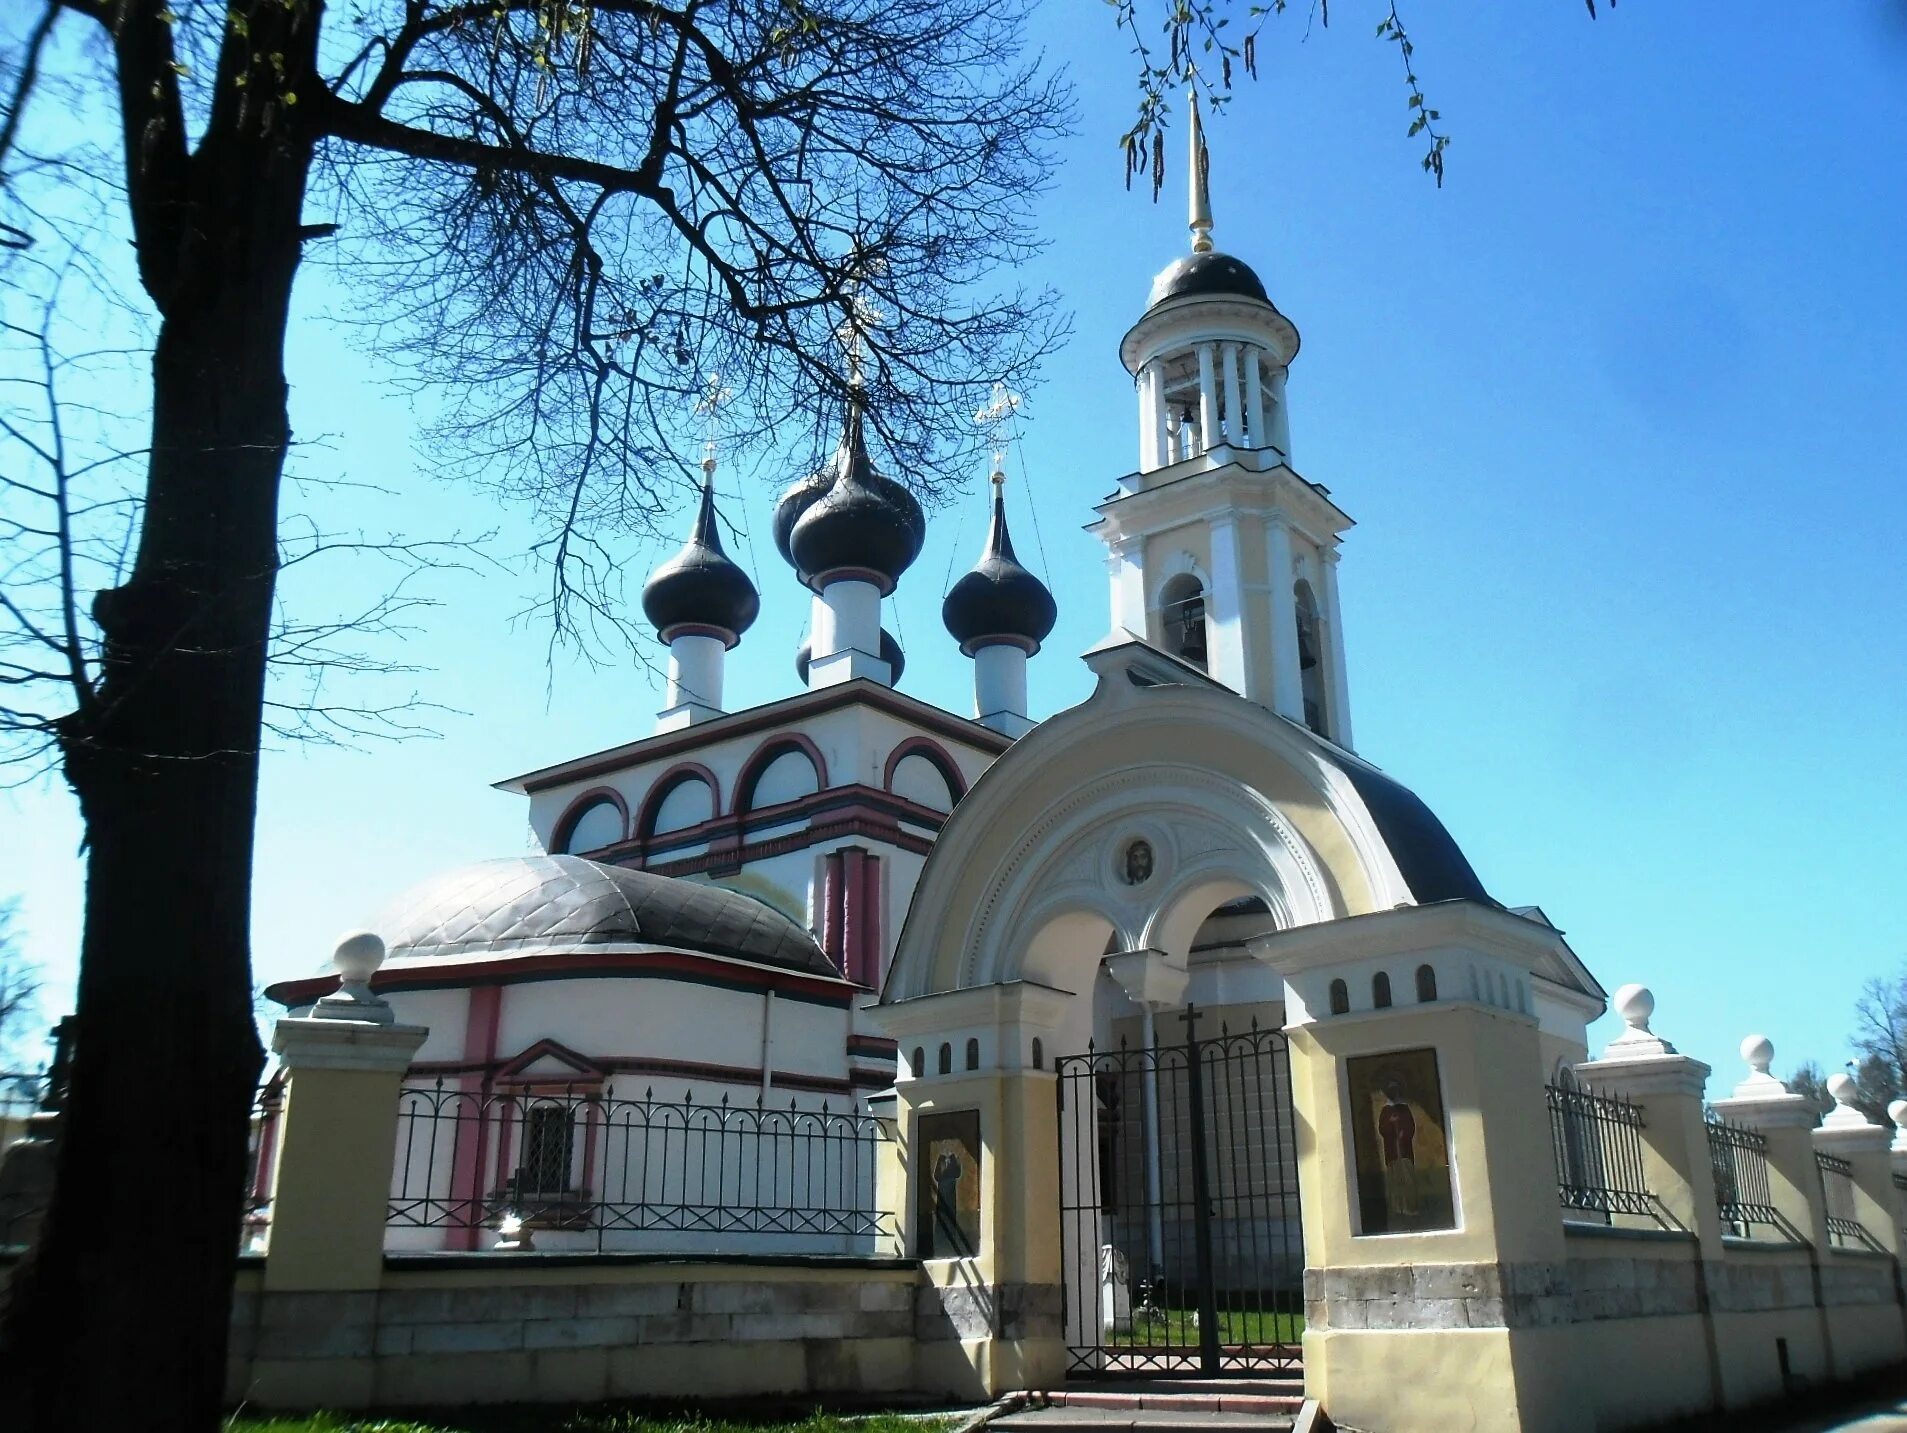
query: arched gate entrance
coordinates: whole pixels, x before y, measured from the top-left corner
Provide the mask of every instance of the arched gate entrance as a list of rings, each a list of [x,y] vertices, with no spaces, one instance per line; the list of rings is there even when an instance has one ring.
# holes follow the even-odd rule
[[[1058,1059],[1060,1207],[1068,1375],[1077,1376],[1201,1377],[1260,1374],[1296,1367],[1300,1359],[1304,1265],[1287,1041],[1284,1032],[1256,1026],[1232,1031],[1210,1013],[1191,1008],[1161,1018],[1155,1047],[1094,1049]]]

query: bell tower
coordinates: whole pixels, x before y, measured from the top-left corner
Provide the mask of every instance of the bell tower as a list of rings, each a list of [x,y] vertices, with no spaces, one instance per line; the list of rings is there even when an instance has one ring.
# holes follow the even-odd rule
[[[1300,339],[1249,265],[1213,248],[1208,155],[1195,94],[1190,100],[1190,250],[1155,278],[1146,310],[1121,343],[1121,357],[1136,382],[1140,460],[1088,528],[1108,546],[1113,624],[1207,671],[1229,687],[1349,749],[1351,728],[1336,577],[1339,539],[1353,521],[1330,500],[1329,491],[1293,470],[1286,382]]]

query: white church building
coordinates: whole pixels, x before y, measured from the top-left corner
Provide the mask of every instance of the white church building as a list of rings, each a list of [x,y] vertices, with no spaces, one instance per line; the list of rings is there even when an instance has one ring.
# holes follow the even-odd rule
[[[1117,1245],[1134,1281],[1171,1283],[1188,1258],[1166,1186],[1190,1096],[1117,1064],[1079,1065],[1089,1051],[1152,1051],[1195,1030],[1268,1033],[1239,1059],[1257,1079],[1286,1080],[1281,1030],[1329,1016],[1453,996],[1534,1017],[1548,1066],[1580,1060],[1604,993],[1540,911],[1499,905],[1425,803],[1356,750],[1337,568],[1348,515],[1295,465],[1288,379],[1300,337],[1247,263],[1212,247],[1209,199],[1194,179],[1191,251],[1164,267],[1119,350],[1136,396],[1137,461],[1093,512],[1109,575],[1107,636],[1085,655],[1099,686],[1084,704],[1038,723],[1027,710],[1026,668],[1055,624],[1054,596],[1014,555],[998,473],[981,560],[945,596],[943,622],[973,666],[972,711],[949,712],[897,691],[904,656],[879,613],[921,550],[926,520],[907,488],[878,471],[858,402],[848,405],[833,461],[783,494],[772,516],[776,546],[813,605],[795,692],[759,707],[724,709],[724,667],[759,613],[760,594],[721,547],[711,461],[689,540],[644,585],[643,608],[669,652],[668,693],[652,734],[510,778],[543,853],[486,860],[427,880],[370,922],[388,954],[373,983],[402,1023],[429,1028],[406,1079],[415,1130],[401,1128],[392,1247],[476,1249],[503,1210],[540,1222],[539,1247],[704,1247],[721,1229],[778,1229],[806,1247],[865,1248],[883,1232],[850,1219],[782,1229],[773,1215],[793,1174],[732,1167],[695,1209],[618,1228],[564,1216],[565,1199],[668,1205],[654,1160],[690,1160],[695,1111],[715,1102],[745,1119],[840,1119],[846,1140],[895,1087],[1019,1061],[1093,1089],[1075,1140],[1093,1152],[1065,1207],[1117,1227],[1079,1232],[1078,1260]],[[1231,1252],[1261,1282],[1295,1282],[1302,1268],[1287,1090],[1262,1105],[1241,1195],[1264,1204],[1247,1223],[1275,1248]],[[1449,907],[1450,949],[1397,954],[1382,913]],[[1077,994],[1049,1031],[1009,1051],[1004,1000],[1039,1003],[1043,990]],[[332,974],[272,985],[269,996],[300,1016],[337,985]],[[947,1035],[942,995],[985,987],[969,1026]],[[959,829],[964,853],[934,863],[937,842]],[[1191,1005],[1210,1017],[1200,1028],[1167,1018]],[[865,1194],[871,1171],[830,1174]],[[1268,940],[1289,946],[1291,959],[1262,959]],[[1016,866],[1014,851],[1064,852]]]
[[[730,712],[723,669],[757,617],[762,595],[720,546],[711,461],[689,541],[646,582],[643,609],[669,653],[668,695],[652,734],[511,778],[542,852],[476,863],[425,882],[338,946],[335,974],[274,985],[281,1072],[263,1106],[253,1256],[240,1261],[232,1396],[303,1408],[726,1396],[1080,1399],[1080,1408],[1157,1410],[1158,1379],[1246,1378],[1255,1410],[1375,1430],[1607,1433],[1766,1404],[1907,1359],[1907,1099],[1875,1125],[1839,1075],[1827,1118],[1770,1074],[1771,1042],[1753,1034],[1731,1095],[1653,1030],[1654,998],[1639,984],[1614,994],[1626,1028],[1592,1059],[1585,1034],[1610,1000],[1543,911],[1497,900],[1432,811],[1355,744],[1337,567],[1350,518],[1297,464],[1289,408],[1299,336],[1246,262],[1215,250],[1194,109],[1190,251],[1164,267],[1120,348],[1136,401],[1137,459],[1090,515],[1109,573],[1106,633],[1083,657],[1097,682],[1083,703],[1035,721],[1025,675],[1056,624],[1055,595],[1015,557],[998,472],[982,556],[944,597],[944,627],[974,665],[971,711],[949,712],[896,691],[904,654],[879,615],[923,546],[923,511],[879,466],[855,386],[831,462],[780,497],[775,545],[813,604],[795,692]],[[1099,579],[1055,573],[1068,602]]]

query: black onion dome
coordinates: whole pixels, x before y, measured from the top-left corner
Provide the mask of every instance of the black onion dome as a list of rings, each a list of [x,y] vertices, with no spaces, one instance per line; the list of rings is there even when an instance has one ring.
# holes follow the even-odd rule
[[[880,634],[879,658],[888,664],[890,669],[890,685],[897,685],[905,668],[904,654],[896,639],[883,628]],[[805,685],[807,681],[812,659],[812,638],[803,641],[796,654],[796,670],[800,681]]]
[[[798,513],[789,532],[788,556],[809,587],[833,573],[861,576],[874,582],[884,595],[892,592],[902,574],[918,555],[925,538],[925,517],[916,499],[903,485],[876,472],[866,450],[861,407],[858,400],[850,405],[845,431],[835,457],[829,486]]]
[[[986,545],[980,561],[956,582],[943,601],[943,623],[968,657],[978,648],[995,643],[1012,643],[1034,654],[1057,621],[1056,601],[1042,582],[1017,561],[1007,527],[1002,487],[996,483]]]
[[[791,566],[796,564],[790,548],[790,540],[795,523],[835,480],[832,468],[824,468],[801,479],[786,490],[775,507],[772,523],[772,532],[775,545],[783,560]]]
[[[1244,297],[1267,303],[1269,298],[1263,283],[1250,267],[1235,257],[1214,250],[1184,255],[1165,268],[1153,281],[1148,307],[1155,307],[1171,299],[1196,296]]]
[[[723,551],[715,517],[712,487],[705,483],[697,518],[685,547],[651,574],[642,591],[643,610],[665,643],[681,632],[700,628],[721,637],[726,647],[733,647],[759,614],[759,595],[750,579]]]

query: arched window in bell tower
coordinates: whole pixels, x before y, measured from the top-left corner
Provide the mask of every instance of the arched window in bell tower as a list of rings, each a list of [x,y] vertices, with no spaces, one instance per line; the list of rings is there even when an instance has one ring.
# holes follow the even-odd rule
[[[1322,647],[1316,601],[1309,583],[1300,578],[1295,585],[1296,637],[1305,725],[1321,735],[1328,735],[1325,717],[1325,673],[1322,661]]]
[[[1161,645],[1168,651],[1202,669],[1207,666],[1206,593],[1198,577],[1190,573],[1180,573],[1169,580],[1160,592]]]

